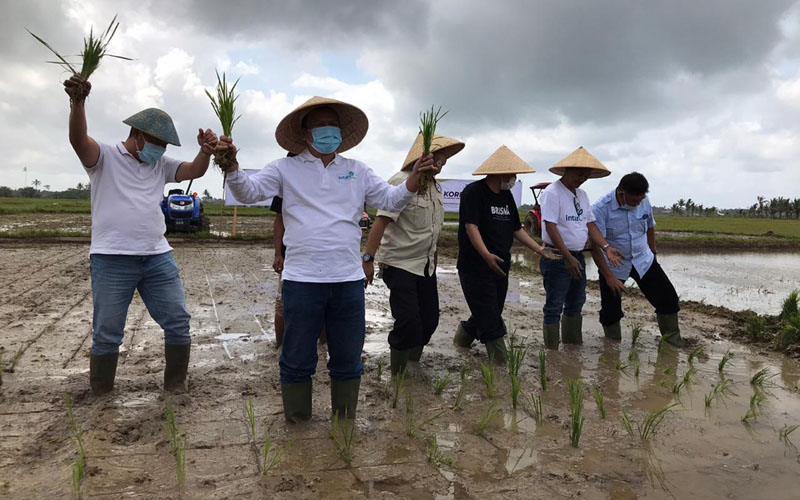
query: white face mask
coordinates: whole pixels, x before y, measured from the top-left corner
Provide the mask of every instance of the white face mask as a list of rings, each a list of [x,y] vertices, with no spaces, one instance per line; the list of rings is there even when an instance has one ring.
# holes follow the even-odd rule
[[[511,190],[516,182],[516,176],[511,177],[507,182],[501,182],[500,187],[501,190],[507,190],[505,191]]]

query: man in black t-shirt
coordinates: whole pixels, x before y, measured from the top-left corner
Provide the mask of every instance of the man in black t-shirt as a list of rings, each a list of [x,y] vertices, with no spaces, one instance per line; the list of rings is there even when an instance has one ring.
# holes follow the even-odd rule
[[[544,258],[552,259],[557,258],[553,252],[537,244],[522,228],[516,204],[510,190],[516,181],[516,174],[535,172],[530,166],[505,146],[501,146],[472,175],[487,175],[484,179],[469,184],[463,191],[460,198],[458,242],[459,250],[457,265],[460,283],[471,314],[470,319],[461,322],[453,341],[457,346],[470,347],[475,338],[484,344],[489,358],[497,363],[505,363],[507,356],[504,340],[506,330],[502,316],[508,285],[508,274],[511,258],[511,248],[514,238]]]

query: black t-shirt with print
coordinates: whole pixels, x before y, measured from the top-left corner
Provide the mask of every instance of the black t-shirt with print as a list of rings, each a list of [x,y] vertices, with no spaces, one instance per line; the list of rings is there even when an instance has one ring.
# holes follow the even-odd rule
[[[458,270],[473,272],[492,272],[473,246],[466,232],[466,223],[476,224],[487,250],[503,259],[504,263],[499,266],[507,273],[510,267],[511,249],[513,242],[513,233],[522,227],[514,198],[510,190],[502,190],[496,194],[491,190],[485,180],[479,180],[466,186],[462,192],[460,198],[458,241],[459,247],[457,266]]]

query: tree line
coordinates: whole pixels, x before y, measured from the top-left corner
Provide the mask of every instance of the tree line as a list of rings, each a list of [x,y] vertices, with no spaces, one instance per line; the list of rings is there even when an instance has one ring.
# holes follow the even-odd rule
[[[715,206],[706,207],[702,204],[698,204],[691,199],[680,199],[670,207],[673,215],[686,216],[721,216],[727,213],[742,217],[757,217],[779,219],[800,219],[800,198],[777,197],[769,199],[763,196],[757,196],[754,204],[745,209],[726,210],[722,212]]]

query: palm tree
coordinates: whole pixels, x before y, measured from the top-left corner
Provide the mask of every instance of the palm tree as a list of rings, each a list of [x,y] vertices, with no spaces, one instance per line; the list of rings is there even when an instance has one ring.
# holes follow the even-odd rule
[[[766,197],[758,195],[760,196],[757,196],[757,203],[758,207],[757,211],[759,216],[763,216],[765,200],[765,198]]]
[[[42,183],[38,179],[34,179],[32,182],[33,187],[37,189]]]
[[[681,214],[682,215],[684,207],[685,207],[685,200],[681,198],[677,201]]]
[[[795,218],[800,218],[800,198],[795,198],[792,202],[794,210],[795,216]]]

